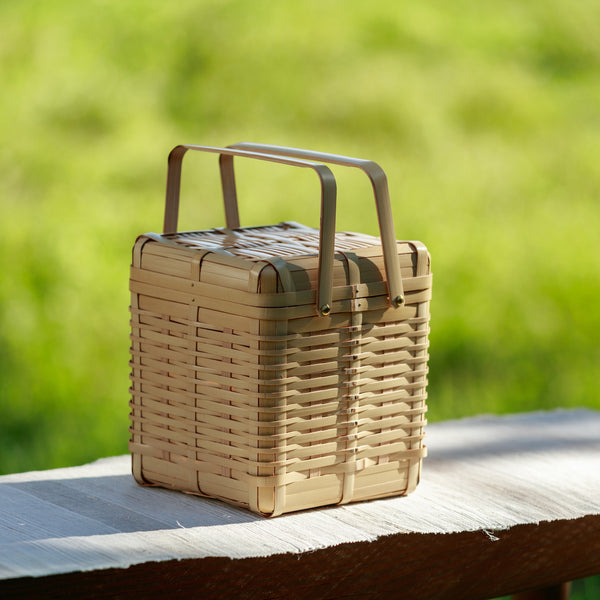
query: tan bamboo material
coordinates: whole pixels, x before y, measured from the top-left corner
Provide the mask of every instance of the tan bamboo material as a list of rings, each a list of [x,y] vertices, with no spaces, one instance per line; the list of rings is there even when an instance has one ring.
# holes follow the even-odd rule
[[[290,148],[243,143],[226,148],[184,145],[175,147],[169,157],[163,234],[148,233],[139,237],[134,245],[131,272],[131,448],[133,477],[141,484],[162,486],[225,500],[268,516],[320,506],[408,493],[416,489],[425,452],[424,439],[431,275],[429,253],[421,242],[396,241],[385,172],[371,161]],[[321,222],[318,230],[289,222],[259,227],[240,228],[233,165],[234,156],[313,169],[321,183]],[[188,150],[219,154],[227,228],[178,233],[177,226],[182,158]],[[326,162],[359,168],[372,180],[381,237],[335,231],[336,181]]]

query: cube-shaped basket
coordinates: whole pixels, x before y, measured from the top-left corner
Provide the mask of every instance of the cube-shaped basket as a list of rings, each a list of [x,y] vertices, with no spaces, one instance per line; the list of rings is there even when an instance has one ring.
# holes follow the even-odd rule
[[[318,506],[410,493],[418,483],[423,458],[431,278],[429,254],[422,243],[395,240],[386,175],[371,161],[290,148],[244,143],[225,148],[179,145],[169,155],[164,233],[140,235],[134,246],[131,273],[131,451],[134,478],[141,484],[164,486],[240,504],[267,517]],[[313,169],[321,182],[321,225],[319,231],[294,223],[248,228],[239,226],[233,157],[237,156]],[[227,228],[177,233],[181,160],[188,149],[219,154]],[[381,237],[335,232],[336,182],[325,162],[361,168],[373,185]]]

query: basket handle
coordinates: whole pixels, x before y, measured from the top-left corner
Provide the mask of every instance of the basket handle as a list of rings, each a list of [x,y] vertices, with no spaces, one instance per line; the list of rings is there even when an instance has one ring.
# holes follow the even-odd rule
[[[188,150],[200,151],[219,154],[225,203],[227,226],[231,228],[239,227],[239,220],[237,216],[237,202],[235,198],[235,181],[225,175],[229,173],[233,176],[233,157],[238,156],[313,169],[318,175],[321,185],[321,221],[319,247],[317,310],[320,315],[327,315],[331,311],[333,270],[335,243],[336,183],[333,173],[326,165],[294,158],[288,158],[270,154],[265,154],[238,149],[191,145],[178,145],[169,153],[163,234],[176,233],[178,220],[181,176],[182,160]]]
[[[285,156],[359,168],[365,172],[370,179],[374,192],[378,221],[382,242],[389,297],[391,306],[398,307],[404,303],[404,294],[397,248],[387,180],[386,174],[380,166],[373,161],[302,149],[287,147],[246,142],[241,142],[227,147],[281,156]],[[229,195],[230,211],[237,213],[237,202],[235,196],[235,185],[233,173],[233,160],[231,166],[222,164],[221,169],[224,193],[226,188],[232,188],[234,192]]]

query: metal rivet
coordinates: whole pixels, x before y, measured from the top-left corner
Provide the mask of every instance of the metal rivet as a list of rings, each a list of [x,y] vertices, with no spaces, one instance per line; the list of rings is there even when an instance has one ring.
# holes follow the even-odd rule
[[[394,303],[397,308],[403,304],[404,304],[405,299],[403,295],[399,295],[394,299]]]
[[[331,312],[331,308],[329,304],[325,304],[320,307],[320,311],[322,315],[326,316],[327,315]]]

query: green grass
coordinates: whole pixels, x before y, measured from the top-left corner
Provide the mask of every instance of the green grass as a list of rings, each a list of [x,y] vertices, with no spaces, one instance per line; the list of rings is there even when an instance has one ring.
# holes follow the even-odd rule
[[[554,0],[540,4],[512,2],[409,3],[220,1],[20,1],[0,3],[0,64],[4,90],[0,97],[0,195],[4,214],[0,224],[0,395],[0,472],[56,467],[128,451],[128,268],[135,235],[161,228],[167,152],[177,143],[225,144],[245,140],[294,145],[372,158],[388,172],[398,238],[424,240],[433,255],[434,278],[429,419],[436,420],[484,412],[498,413],[583,405],[600,409],[598,374],[600,359],[600,245],[598,241],[600,176],[600,4]],[[238,164],[243,224],[296,220],[316,225],[318,196],[311,174],[273,166]],[[185,159],[182,228],[207,228],[223,224],[215,161],[196,155]],[[377,233],[369,187],[359,174],[336,170],[340,180],[339,229]]]

